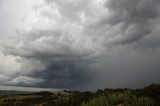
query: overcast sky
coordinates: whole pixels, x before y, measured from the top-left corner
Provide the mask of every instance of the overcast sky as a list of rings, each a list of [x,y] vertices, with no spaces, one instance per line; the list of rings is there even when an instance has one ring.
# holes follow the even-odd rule
[[[33,87],[59,88],[82,89],[93,89],[109,87],[117,88],[118,87],[125,87],[134,88],[141,87],[153,83],[160,83],[160,14],[160,0],[0,0],[0,85],[26,86]]]

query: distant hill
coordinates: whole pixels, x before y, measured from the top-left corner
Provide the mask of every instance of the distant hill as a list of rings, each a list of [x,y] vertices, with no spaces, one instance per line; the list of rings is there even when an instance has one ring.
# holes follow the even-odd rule
[[[63,91],[60,89],[46,88],[39,88],[31,87],[27,87],[13,86],[0,86],[0,91],[9,92],[13,93],[12,92],[12,91],[15,92],[27,92],[25,93],[30,92],[38,92],[43,91],[56,92]]]
[[[28,94],[33,92],[26,91],[22,91],[10,90],[0,90],[0,94]]]

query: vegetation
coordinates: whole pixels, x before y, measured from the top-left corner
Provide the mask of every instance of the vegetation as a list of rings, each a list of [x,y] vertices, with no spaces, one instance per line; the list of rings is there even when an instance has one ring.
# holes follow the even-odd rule
[[[94,92],[87,92],[89,91],[84,92],[74,91],[65,91],[57,93],[46,92],[40,92],[28,94],[0,94],[0,106],[160,106],[160,85],[156,84],[152,84],[147,87],[145,87],[142,89],[138,89],[134,90],[130,89],[108,89],[100,90],[100,89],[93,93]]]
[[[156,102],[153,100],[147,97],[141,97],[139,98],[134,95],[133,94],[129,92],[126,92],[122,93],[118,92],[116,93],[112,93],[108,95],[103,95],[95,98],[89,102],[85,104],[81,105],[84,106],[156,106]]]

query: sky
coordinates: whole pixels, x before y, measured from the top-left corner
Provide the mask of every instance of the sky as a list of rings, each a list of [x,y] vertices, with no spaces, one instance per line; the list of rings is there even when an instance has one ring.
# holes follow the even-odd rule
[[[145,86],[152,83],[160,83],[160,36],[160,0],[0,0],[0,85],[5,86],[22,86],[33,87],[67,89],[79,89],[84,90],[89,89],[89,90],[101,88],[117,88],[121,87],[136,88]]]

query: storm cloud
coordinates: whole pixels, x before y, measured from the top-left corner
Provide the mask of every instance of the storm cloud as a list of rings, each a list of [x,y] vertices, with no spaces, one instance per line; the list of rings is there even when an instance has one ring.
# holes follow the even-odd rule
[[[0,75],[1,84],[6,85],[13,85],[43,87],[65,88],[88,89],[92,89],[108,87],[128,87],[137,88],[152,83],[160,83],[159,74],[160,76],[160,42],[159,44],[160,36],[159,34],[160,30],[160,0],[82,0],[41,0],[38,2],[33,2],[33,0],[29,0],[27,5],[25,7],[26,14],[18,14],[13,11],[0,11],[0,14],[8,13],[1,18],[2,25],[0,25],[4,30],[0,30],[0,57],[2,58],[0,61],[1,77]],[[11,0],[7,0],[7,2],[3,2],[2,6],[12,6],[16,12],[21,7],[17,7],[16,3],[12,5],[10,4]],[[10,18],[13,14],[14,22]],[[26,2],[22,0],[21,6]]]

